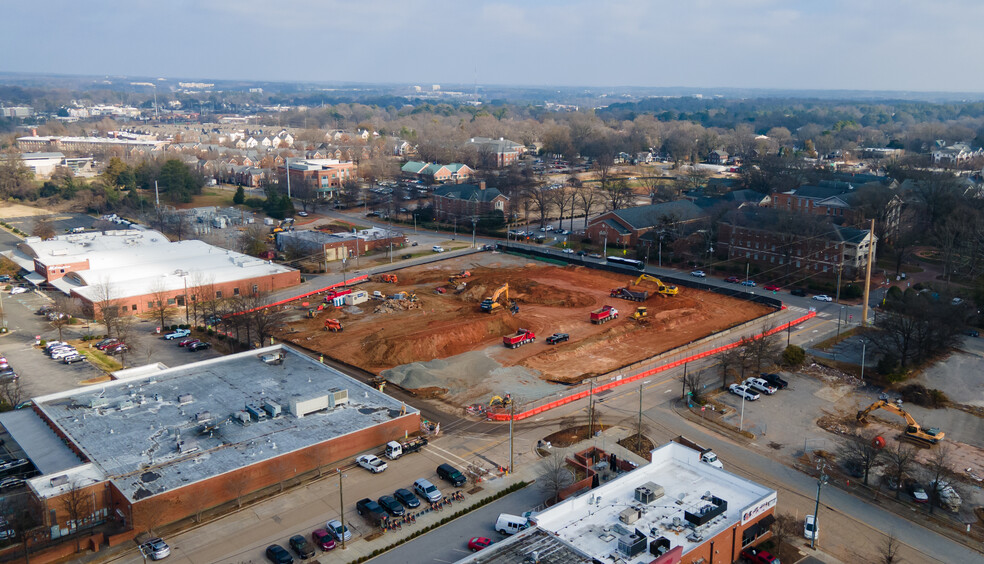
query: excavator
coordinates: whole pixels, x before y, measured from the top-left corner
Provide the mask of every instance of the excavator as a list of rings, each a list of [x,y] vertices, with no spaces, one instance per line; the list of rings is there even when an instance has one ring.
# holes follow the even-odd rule
[[[504,407],[509,406],[512,402],[511,395],[506,393],[505,397],[497,396],[499,395],[494,396],[490,399],[489,406],[492,407]]]
[[[857,419],[861,424],[866,424],[868,414],[879,409],[884,409],[900,416],[904,418],[906,422],[906,428],[904,432],[904,437],[912,441],[920,444],[929,445],[937,444],[944,439],[945,433],[937,428],[922,428],[911,415],[902,409],[902,400],[896,400],[894,404],[884,399],[880,399],[857,413]]]
[[[463,270],[457,274],[453,275],[449,277],[449,282],[453,283],[458,280],[462,278],[466,278],[471,276],[470,271]]]
[[[337,319],[325,319],[325,330],[328,331],[335,332],[342,331],[343,329],[341,322]]]
[[[381,282],[397,284],[398,282],[398,276],[394,274],[382,274],[378,276],[377,280]]]
[[[508,284],[506,283],[499,287],[491,296],[484,299],[480,305],[481,310],[488,313],[493,313],[500,310],[503,306],[498,301],[500,297],[504,295],[505,301],[509,302],[508,291]]]
[[[658,293],[664,296],[672,296],[677,295],[678,291],[677,287],[673,285],[666,285],[659,279],[648,274],[643,273],[636,279],[632,285],[637,286],[643,281],[647,280],[656,284]]]

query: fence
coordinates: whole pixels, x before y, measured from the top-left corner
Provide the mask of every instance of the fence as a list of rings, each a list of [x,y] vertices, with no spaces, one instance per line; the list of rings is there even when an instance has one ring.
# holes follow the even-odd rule
[[[657,364],[663,359],[656,357],[656,365],[651,368],[639,371],[627,377],[622,374],[615,375],[611,381],[605,384],[596,385],[593,381],[586,385],[582,383],[561,397],[551,396],[527,404],[522,411],[512,415],[514,421],[519,421],[584,398],[591,394],[598,394],[645,378],[734,348],[749,340],[757,339],[787,330],[816,316],[816,312],[812,311],[805,315],[761,333],[702,351],[662,364]],[[501,410],[487,412],[488,419],[495,421],[509,421],[511,413]],[[682,352],[692,351],[692,345],[687,345]],[[681,351],[669,353],[671,357],[681,354]]]

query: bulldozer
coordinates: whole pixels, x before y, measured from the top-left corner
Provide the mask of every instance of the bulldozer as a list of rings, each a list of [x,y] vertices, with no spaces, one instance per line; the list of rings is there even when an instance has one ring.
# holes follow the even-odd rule
[[[636,310],[632,315],[632,319],[637,320],[641,320],[648,316],[647,307],[643,306],[639,306]]]
[[[655,283],[657,286],[657,292],[663,296],[673,296],[678,294],[678,288],[674,285],[666,285],[659,279],[648,274],[643,273],[633,282],[629,285],[639,286],[642,281],[649,281]]]
[[[921,445],[935,445],[944,439],[945,433],[937,428],[922,428],[911,415],[902,409],[902,404],[901,400],[897,400],[893,403],[884,399],[880,399],[857,413],[857,421],[862,424],[866,424],[868,414],[879,409],[884,409],[900,416],[904,418],[906,422],[906,427],[903,435],[906,439]]]
[[[457,274],[453,275],[449,277],[449,282],[453,283],[458,280],[462,278],[466,278],[471,276],[470,271],[463,270]]]
[[[500,297],[504,296],[504,301],[509,302],[508,291],[508,284],[503,284],[489,297],[485,298],[480,305],[481,310],[488,313],[494,313],[502,309],[504,307],[498,301]]]
[[[325,319],[325,331],[338,332],[343,330],[343,327],[341,323],[338,319]]]

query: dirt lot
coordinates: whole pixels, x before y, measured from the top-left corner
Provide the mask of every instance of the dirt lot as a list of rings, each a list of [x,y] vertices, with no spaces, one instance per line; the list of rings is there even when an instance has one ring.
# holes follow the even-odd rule
[[[711,293],[685,289],[671,299],[653,295],[644,304],[609,298],[610,289],[629,283],[629,277],[575,266],[558,267],[503,254],[484,253],[398,271],[399,284],[367,283],[359,288],[391,295],[399,291],[415,292],[419,299],[416,304],[373,301],[298,321],[281,338],[376,373],[403,365],[453,357],[480,350],[493,363],[481,362],[481,374],[465,374],[477,385],[498,366],[523,368],[549,382],[570,383],[611,371],[697,339],[713,331],[741,323],[771,312],[767,307]],[[509,283],[508,298],[516,301],[521,311],[516,316],[504,311],[489,315],[479,310],[479,303],[503,283]],[[511,350],[501,345],[502,336],[513,333],[520,327],[534,330],[538,339],[536,343]],[[616,306],[622,314],[618,320],[598,325],[589,323],[589,312],[606,304]],[[449,286],[448,277],[464,269],[471,271],[465,290],[455,293]],[[326,317],[339,318],[345,331],[330,334],[322,329]],[[570,333],[570,341],[554,346],[545,345],[545,337],[556,332]],[[637,305],[648,306],[649,317],[641,323],[629,318]],[[417,387],[451,388],[434,382],[418,380]],[[439,285],[450,289],[443,295],[434,292]]]

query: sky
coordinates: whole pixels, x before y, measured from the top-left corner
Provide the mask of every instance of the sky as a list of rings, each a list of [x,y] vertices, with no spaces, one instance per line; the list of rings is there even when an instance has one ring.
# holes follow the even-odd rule
[[[412,84],[478,84],[552,86],[647,86],[984,92],[984,76],[978,61],[984,4],[981,0],[573,0],[389,0],[86,0],[29,0],[4,4],[0,42],[0,71],[13,72],[299,82],[356,82]]]

